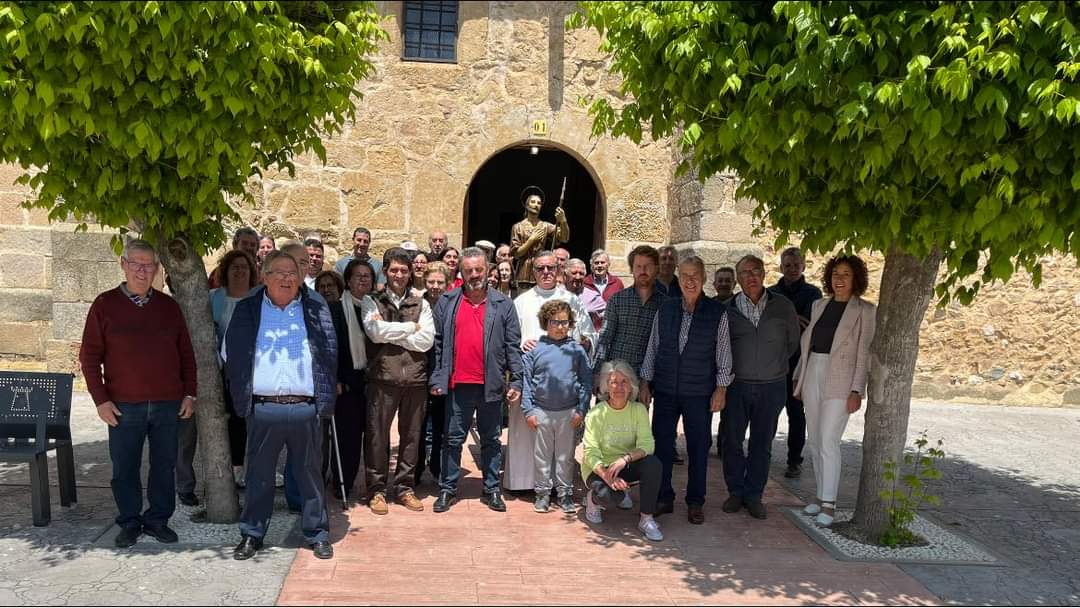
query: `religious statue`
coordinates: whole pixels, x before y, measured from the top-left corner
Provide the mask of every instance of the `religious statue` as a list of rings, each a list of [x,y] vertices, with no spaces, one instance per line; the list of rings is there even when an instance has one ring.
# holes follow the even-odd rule
[[[538,253],[569,241],[570,233],[565,213],[560,204],[554,212],[557,225],[539,219],[539,214],[543,204],[542,193],[538,187],[531,186],[524,191],[529,194],[524,201],[526,215],[524,219],[513,226],[511,232],[511,254],[515,260],[517,269],[516,274],[517,283],[522,290],[536,284],[532,268],[532,258]]]

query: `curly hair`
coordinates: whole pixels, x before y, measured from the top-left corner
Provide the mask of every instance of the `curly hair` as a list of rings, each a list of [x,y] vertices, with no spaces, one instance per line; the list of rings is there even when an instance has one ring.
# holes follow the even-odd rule
[[[823,270],[822,279],[822,287],[826,294],[830,295],[834,295],[831,279],[834,270],[840,264],[846,264],[851,268],[852,274],[852,295],[857,296],[861,296],[866,292],[869,282],[867,267],[862,259],[854,255],[840,255],[832,258],[827,262]]]
[[[345,292],[345,284],[341,276],[335,270],[323,270],[316,275],[315,280],[316,287],[323,278],[328,277],[333,281],[338,291],[339,297]]]
[[[258,274],[254,261],[249,254],[240,250],[234,250],[229,251],[223,256],[216,272],[219,272],[220,285],[225,288],[229,288],[228,281],[228,269],[236,259],[242,259],[247,263],[249,271],[249,276],[247,288],[251,289],[257,284]]]
[[[572,329],[575,324],[575,316],[573,311],[569,304],[565,301],[559,300],[552,300],[543,304],[540,309],[538,316],[541,328],[546,329],[548,325],[549,320],[553,319],[558,313],[566,312],[570,323],[569,327]]]

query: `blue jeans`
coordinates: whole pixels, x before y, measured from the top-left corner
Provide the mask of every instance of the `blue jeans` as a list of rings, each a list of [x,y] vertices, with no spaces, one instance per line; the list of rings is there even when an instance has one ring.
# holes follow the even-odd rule
[[[178,449],[179,401],[151,401],[135,403],[115,403],[121,413],[117,427],[108,427],[110,460],[112,465],[111,487],[119,513],[114,521],[122,528],[159,527],[167,524],[175,509],[175,470]],[[147,493],[148,509],[142,513],[143,497],[141,470],[143,445],[149,438],[149,472]]]
[[[258,538],[265,536],[273,510],[275,472],[281,449],[289,449],[286,472],[290,472],[300,496],[302,533],[308,543],[329,540],[329,523],[323,492],[322,459],[322,427],[315,408],[312,404],[259,404],[255,405],[253,412],[247,419],[246,490],[244,506],[239,525],[242,534]]]
[[[678,420],[682,417],[686,441],[688,478],[685,499],[687,505],[705,505],[708,456],[712,440],[711,435],[712,413],[710,407],[711,396],[697,397],[677,396],[661,392],[656,392],[652,426],[655,443],[655,453],[662,465],[659,495],[659,502],[674,503],[675,494],[671,481]]]
[[[731,495],[740,496],[747,500],[760,500],[767,482],[771,458],[771,446],[777,430],[778,417],[786,404],[787,381],[782,379],[771,383],[755,384],[736,381],[728,388],[725,408],[723,412],[723,467],[726,484]],[[747,454],[742,449],[748,426],[750,433]]]
[[[485,402],[484,397],[484,385],[474,384],[459,384],[449,392],[447,399],[447,416],[442,455],[440,488],[455,494],[461,475],[460,465],[462,448],[475,415],[478,434],[480,439],[484,494],[488,494],[499,491],[499,473],[502,461],[501,429],[502,413],[502,401]]]

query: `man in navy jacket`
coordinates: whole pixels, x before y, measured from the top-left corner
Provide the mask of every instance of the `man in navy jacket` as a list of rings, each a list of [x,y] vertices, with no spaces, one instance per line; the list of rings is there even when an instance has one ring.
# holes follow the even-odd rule
[[[332,417],[336,396],[337,341],[328,305],[310,296],[296,260],[284,252],[270,252],[263,261],[262,272],[265,286],[237,304],[222,346],[226,380],[236,414],[247,419],[246,498],[240,522],[241,541],[234,551],[234,559],[250,559],[261,549],[273,508],[275,470],[282,447],[287,448],[302,501],[302,532],[317,558],[327,559],[333,556],[323,489],[322,464],[322,427],[319,419]]]
[[[441,461],[440,494],[433,508],[434,512],[446,512],[454,502],[459,479],[462,447],[475,415],[480,440],[484,490],[482,502],[494,511],[506,511],[506,506],[501,496],[499,473],[502,458],[501,429],[503,398],[514,401],[520,397],[522,377],[521,334],[513,301],[487,285],[487,255],[481,248],[469,247],[461,252],[460,269],[464,285],[439,297],[434,313],[436,331],[433,367],[429,382],[431,395],[447,395],[448,420]]]

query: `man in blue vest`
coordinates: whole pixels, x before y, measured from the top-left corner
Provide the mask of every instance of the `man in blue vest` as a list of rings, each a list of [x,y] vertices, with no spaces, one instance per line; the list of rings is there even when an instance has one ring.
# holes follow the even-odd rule
[[[727,386],[733,381],[731,349],[727,316],[724,307],[717,301],[703,296],[705,264],[698,256],[690,256],[679,264],[678,280],[682,298],[668,298],[660,306],[654,321],[641,371],[640,402],[648,404],[651,396],[655,398],[652,429],[656,445],[655,453],[662,463],[661,487],[656,514],[672,513],[675,496],[671,480],[678,420],[682,417],[687,446],[688,476],[686,496],[689,523],[703,524],[708,456],[711,444],[712,414],[724,409]]]
[[[235,560],[251,559],[262,547],[273,509],[275,468],[282,449],[287,447],[302,509],[301,528],[306,541],[318,559],[332,558],[322,472],[322,420],[332,416],[336,398],[337,343],[330,312],[324,301],[315,300],[303,286],[303,275],[296,260],[283,250],[269,253],[261,264],[265,285],[237,304],[224,339],[222,351],[225,375],[236,413],[247,420],[246,497],[240,520],[241,541],[234,551]]]

